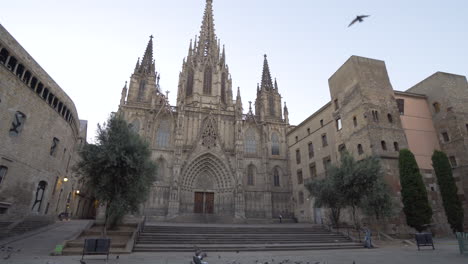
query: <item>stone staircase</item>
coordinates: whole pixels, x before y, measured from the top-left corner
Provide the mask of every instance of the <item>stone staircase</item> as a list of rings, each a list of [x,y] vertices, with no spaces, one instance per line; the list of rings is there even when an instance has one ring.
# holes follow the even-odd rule
[[[351,249],[362,248],[362,244],[351,241],[348,237],[338,234],[330,232],[320,225],[302,224],[279,224],[247,225],[195,224],[185,225],[170,223],[172,224],[165,224],[145,225],[137,240],[133,252],[193,252],[196,246],[204,251],[274,251],[305,250],[342,249]]]
[[[0,240],[7,237],[8,233],[8,228],[13,222],[4,221],[0,221]]]
[[[23,221],[16,225],[9,231],[9,235],[16,235],[25,233],[48,225],[54,222],[53,221],[52,219],[48,217],[36,216],[28,216],[30,217],[26,217]]]

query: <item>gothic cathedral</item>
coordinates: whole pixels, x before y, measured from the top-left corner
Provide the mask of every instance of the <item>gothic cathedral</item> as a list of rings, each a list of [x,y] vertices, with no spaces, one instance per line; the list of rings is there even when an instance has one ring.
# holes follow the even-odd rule
[[[190,46],[179,76],[177,103],[175,107],[170,105],[167,97],[159,89],[159,76],[154,67],[152,37],[150,39],[142,60],[138,60],[127,90],[127,84],[123,89],[119,108],[119,112],[149,144],[152,151],[152,155],[158,166],[157,178],[152,187],[148,200],[142,207],[142,213],[154,220],[205,220],[241,222],[250,219],[275,219],[280,214],[284,217],[292,217],[292,189],[289,171],[289,163],[286,136],[289,125],[287,108],[282,109],[281,97],[279,93],[277,82],[272,80],[266,55],[264,59],[261,85],[257,85],[257,93],[254,113],[250,105],[248,112],[244,115],[239,87],[233,99],[232,81],[226,61],[225,51],[215,35],[212,6],[212,0],[207,0],[200,35]]]

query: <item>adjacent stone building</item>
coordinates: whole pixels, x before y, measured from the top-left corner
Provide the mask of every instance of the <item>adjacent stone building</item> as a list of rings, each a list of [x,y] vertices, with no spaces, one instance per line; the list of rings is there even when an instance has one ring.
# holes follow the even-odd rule
[[[16,221],[31,215],[44,215],[55,216],[62,212],[75,213],[71,209],[75,200],[79,184],[77,178],[72,176],[71,169],[76,159],[76,151],[79,139],[85,140],[86,135],[85,126],[80,130],[78,116],[73,102],[68,96],[12,36],[0,24],[0,181],[0,221]],[[87,209],[80,215],[87,215]]]
[[[281,98],[277,82],[272,80],[266,54],[264,58],[261,84],[257,86],[257,94],[254,111],[251,105],[245,115],[242,105],[240,88],[233,95],[232,80],[226,60],[226,53],[215,34],[213,19],[212,0],[207,0],[200,35],[190,46],[180,71],[176,106],[171,106],[168,101],[168,94],[163,94],[159,86],[160,77],[156,70],[153,54],[153,45],[151,36],[142,60],[138,59],[129,83],[123,89],[119,108],[119,112],[131,125],[133,129],[149,142],[153,158],[158,165],[157,178],[151,189],[150,197],[143,206],[142,213],[153,220],[159,220],[243,222],[247,219],[262,219],[268,221],[281,214],[285,217],[292,217],[291,193],[286,136],[288,125],[287,107],[282,108]]]
[[[433,223],[442,231],[448,230],[431,160],[434,149],[441,149],[449,155],[454,169],[454,175],[458,182],[460,197],[464,200],[464,192],[468,178],[462,179],[466,174],[467,114],[466,104],[468,93],[465,77],[446,73],[437,73],[405,92],[394,91],[390,83],[384,61],[352,56],[329,80],[331,101],[300,124],[288,132],[288,143],[291,160],[291,171],[296,214],[300,221],[309,221],[320,223],[325,219],[322,210],[313,206],[313,200],[303,184],[316,177],[326,177],[327,166],[338,162],[342,151],[346,150],[359,160],[368,156],[375,156],[380,158],[385,178],[399,202],[401,188],[398,169],[398,156],[400,148],[409,148],[415,155],[425,181],[430,201],[434,211]],[[401,227],[405,224],[403,214],[393,222]],[[442,103],[447,110],[442,113]]]

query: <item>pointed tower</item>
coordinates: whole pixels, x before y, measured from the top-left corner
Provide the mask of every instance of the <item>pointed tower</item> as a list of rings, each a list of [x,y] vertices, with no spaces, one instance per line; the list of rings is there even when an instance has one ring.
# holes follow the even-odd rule
[[[207,0],[200,32],[200,36],[195,38],[192,47],[192,40],[190,43],[187,57],[183,62],[182,70],[179,76],[179,84],[177,100],[177,105],[195,105],[204,107],[215,108],[222,107],[220,108],[234,110],[232,94],[232,81],[230,77],[228,66],[226,64],[226,56],[224,46],[221,51],[220,44],[215,34],[213,14],[212,0]]]
[[[135,68],[134,72],[131,77],[128,92],[127,102],[132,102],[151,103],[151,95],[155,92],[157,92],[157,86],[156,82],[158,74],[155,70],[155,62],[153,58],[153,36],[150,36],[150,39],[148,43],[142,60],[138,59]]]
[[[273,85],[266,53],[264,56],[263,70],[262,73],[262,78],[260,86],[257,85],[257,97],[255,101],[255,115],[260,117],[260,120],[264,121],[268,119],[271,120],[282,120],[281,97],[278,91],[278,85],[276,79]]]

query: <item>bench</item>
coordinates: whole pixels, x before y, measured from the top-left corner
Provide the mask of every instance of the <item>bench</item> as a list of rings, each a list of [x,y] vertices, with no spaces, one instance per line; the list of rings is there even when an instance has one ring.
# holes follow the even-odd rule
[[[432,234],[430,233],[416,233],[415,236],[416,241],[418,249],[419,251],[421,246],[432,246],[433,250],[435,250],[434,244],[433,243]]]
[[[83,249],[82,260],[83,260],[85,255],[106,255],[106,262],[108,261],[110,250],[110,246],[111,242],[110,238],[88,238],[90,239],[85,239],[85,241]]]
[[[456,232],[456,236],[458,241],[460,252],[460,254],[468,254],[468,233]]]

